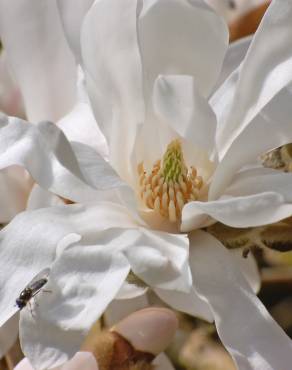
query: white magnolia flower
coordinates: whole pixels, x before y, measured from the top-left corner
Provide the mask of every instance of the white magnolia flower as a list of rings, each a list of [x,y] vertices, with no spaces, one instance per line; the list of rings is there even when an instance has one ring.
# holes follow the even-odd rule
[[[15,300],[24,287],[45,268],[51,267],[47,288],[51,293],[40,292],[32,314],[26,308],[20,314],[20,333],[23,350],[34,366],[40,369],[58,365],[76,353],[86,332],[114,298],[140,294],[140,290],[132,291],[124,282],[130,270],[152,288],[160,298],[175,308],[215,322],[221,339],[240,369],[285,369],[291,360],[291,342],[270,316],[253,291],[256,285],[250,278],[252,261],[237,260],[214,237],[198,229],[217,220],[233,227],[256,226],[274,222],[291,215],[291,175],[261,168],[256,161],[263,152],[292,141],[290,92],[287,86],[292,79],[292,1],[275,0],[250,46],[243,62],[214,94],[214,88],[226,50],[228,37],[225,24],[201,1],[161,0],[142,1],[130,0],[99,0],[82,12],[75,22],[70,22],[70,2],[60,0],[59,5],[69,42],[84,69],[88,91],[96,118],[107,140],[109,152],[108,163],[88,145],[73,141],[69,143],[58,127],[46,122],[34,126],[16,119],[2,117],[0,134],[0,168],[15,165],[24,166],[42,188],[79,204],[40,209],[18,215],[0,234],[0,279],[1,283],[0,326],[16,312]]]
[[[80,95],[80,81],[78,81],[77,64],[70,50],[66,41],[55,1],[45,1],[33,3],[27,0],[15,1],[0,0],[0,37],[4,45],[4,49],[0,56],[0,111],[13,116],[23,117],[25,114],[29,121],[34,123],[44,120],[55,121],[72,141],[77,137],[80,142],[86,140],[87,145],[92,145],[95,149],[103,151],[104,139],[95,123],[93,116],[88,113],[87,119],[82,121],[82,127],[80,127],[79,115],[84,116],[84,112],[88,110],[86,102]],[[18,213],[27,208],[37,208],[45,204],[49,205],[61,201],[53,197],[47,198],[45,194],[41,194],[37,186],[33,186],[33,181],[26,171],[20,168],[12,167],[0,173],[0,193],[6,195],[0,198],[0,223],[7,223]],[[63,123],[62,118],[74,108],[75,122],[72,116],[70,120]],[[22,95],[25,110],[19,108]],[[13,81],[12,74],[15,78],[17,83]]]

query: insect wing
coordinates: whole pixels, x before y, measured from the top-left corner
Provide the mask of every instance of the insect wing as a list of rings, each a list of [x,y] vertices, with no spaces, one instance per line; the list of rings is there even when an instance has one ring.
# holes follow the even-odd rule
[[[27,287],[31,289],[31,297],[35,296],[47,282],[48,281],[47,278],[42,278],[30,284],[30,285]]]

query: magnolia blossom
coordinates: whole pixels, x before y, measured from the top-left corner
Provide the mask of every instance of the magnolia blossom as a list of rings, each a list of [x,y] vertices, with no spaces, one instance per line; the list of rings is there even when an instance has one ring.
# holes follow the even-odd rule
[[[30,1],[25,0],[17,1],[0,0],[0,35],[3,45],[3,49],[0,55],[0,111],[10,115],[23,118],[25,115],[30,122],[36,123],[45,119],[57,123],[70,139],[83,141],[104,153],[104,139],[100,132],[91,113],[86,113],[86,122],[82,121],[82,129],[80,126],[78,116],[84,116],[84,112],[88,110],[87,104],[82,92],[77,63],[67,43],[55,1],[38,2],[32,5]],[[11,167],[0,173],[0,192],[5,195],[0,198],[0,223],[7,223],[18,213],[27,208],[36,208],[61,201],[55,197],[36,197],[32,179],[24,169]],[[62,118],[69,113],[74,109],[75,120],[72,119],[63,123]],[[81,10],[76,8],[76,12]]]
[[[87,3],[86,9],[70,22],[73,12],[68,1],[59,0],[59,7],[68,41],[84,71],[87,90],[97,122],[107,141],[108,158],[103,157],[88,145],[77,141],[69,141],[55,125],[44,121],[36,126],[14,118],[2,117],[0,125],[0,168],[16,165],[25,167],[40,186],[37,191],[45,194],[49,191],[78,204],[39,209],[18,215],[0,234],[1,278],[0,326],[16,312],[15,300],[26,285],[46,268],[50,267],[49,280],[45,287],[52,293],[39,292],[33,311],[22,309],[20,316],[20,336],[23,350],[34,367],[41,369],[59,365],[76,353],[87,331],[114,298],[129,298],[141,294],[141,290],[130,285],[126,280],[130,270],[170,306],[216,323],[219,336],[240,369],[285,369],[291,360],[291,341],[272,319],[254,293],[258,284],[252,279],[253,261],[235,258],[221,243],[208,233],[199,229],[218,221],[233,227],[249,227],[273,223],[291,215],[291,175],[260,167],[258,158],[262,153],[292,141],[290,91],[288,86],[292,79],[292,1],[275,0],[268,11],[241,64],[227,54],[228,68],[223,66],[223,73],[235,69],[219,88],[215,90],[228,44],[227,28],[223,21],[202,2],[174,0],[163,1],[107,0]],[[62,121],[73,120],[74,111]]]

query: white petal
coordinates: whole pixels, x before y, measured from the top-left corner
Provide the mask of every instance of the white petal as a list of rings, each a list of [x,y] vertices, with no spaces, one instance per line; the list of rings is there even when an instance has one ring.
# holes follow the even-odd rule
[[[139,286],[134,284],[136,283],[129,283],[125,281],[120,290],[118,293],[116,298],[120,300],[125,300],[139,297],[143,295],[147,292],[148,288],[149,287]]]
[[[292,181],[292,173],[283,173],[282,171],[265,168],[259,168],[253,168],[242,171],[235,175],[231,183],[224,192],[224,195],[230,195],[234,197],[239,196],[245,196],[254,194],[258,194],[264,192],[273,191],[278,193],[282,195],[287,203],[292,202],[292,195],[291,191]]]
[[[81,368],[84,370],[98,370],[98,366],[94,357],[92,353],[90,352],[77,352],[75,356],[69,361],[63,365],[64,366],[54,368],[54,370],[78,370]],[[27,358],[24,358],[15,368],[14,370],[34,370]]]
[[[254,294],[238,268],[234,264],[229,252],[213,236],[197,230],[191,238],[191,250],[190,254],[195,288],[199,294],[209,305],[214,314],[216,326],[221,340],[236,362],[239,369],[250,370],[283,370],[290,366],[292,358],[292,343],[290,339],[271,317],[263,305]]]
[[[224,82],[227,78],[240,64],[243,60],[246,54],[252,40],[252,36],[247,36],[249,37],[242,38],[234,42],[229,45],[223,61],[222,69],[221,70],[220,75],[216,84],[217,88]],[[211,100],[211,103],[215,104],[215,100]],[[220,105],[220,101],[221,102],[217,96]],[[218,110],[221,107],[217,107]],[[216,88],[213,90],[216,91]],[[215,95],[216,97],[216,92]]]
[[[81,61],[80,31],[84,18],[89,9],[94,2],[94,0],[83,0],[74,2],[74,7],[71,0],[57,0],[57,5],[59,9],[61,19],[65,34],[65,35],[72,50],[78,63],[82,62]]]
[[[132,218],[123,207],[107,203],[99,203],[96,205],[87,207],[78,205],[60,206],[32,211],[28,211],[18,215],[0,233],[0,287],[1,291],[0,312],[0,326],[8,320],[17,310],[15,302],[20,293],[33,278],[41,271],[51,265],[57,254],[58,255],[70,244],[76,241],[76,236],[80,235],[93,238],[101,231],[110,228],[132,228],[137,226]],[[116,235],[117,239],[117,243],[121,243],[115,232],[111,231],[112,238]],[[125,244],[129,238],[125,237],[124,242]],[[14,271],[13,275],[10,271]]]
[[[15,118],[9,118],[9,121],[0,122],[0,168],[4,168],[12,165],[20,165],[27,169],[37,183],[42,187],[67,199],[78,201],[92,200],[96,199],[98,193],[96,189],[103,190],[116,188],[123,184],[107,162],[90,147],[80,143],[73,144],[76,155],[63,133],[54,125],[47,122],[43,122],[37,125],[30,124]],[[93,170],[98,171],[93,174]],[[80,167],[84,165],[83,169]]]
[[[160,75],[155,82],[153,97],[154,101],[154,108],[156,112],[165,123],[171,126],[174,131],[193,146],[194,146],[209,152],[214,149],[215,143],[216,117],[208,103],[200,94],[197,88],[195,79],[190,76],[178,76],[180,75],[164,76]]]
[[[118,299],[119,292],[115,299],[111,302],[105,312],[104,317],[106,324],[109,327],[115,324],[122,319],[126,317],[130,314],[141,309],[145,308],[150,306],[147,294],[144,294],[137,297],[126,299]]]
[[[241,248],[238,249],[232,249],[231,248],[230,253],[234,260],[238,265],[240,269],[246,280],[249,284],[254,293],[256,294],[259,292],[261,285],[261,279],[259,271],[256,260],[252,253],[249,253],[247,257],[243,258],[243,252]]]
[[[258,156],[270,150],[285,144],[292,142],[292,128],[291,124],[292,108],[291,102],[292,94],[292,84],[284,89],[273,98],[262,111],[238,137],[234,141],[223,159],[217,168],[212,181],[209,192],[209,199],[214,200],[219,196],[230,183],[235,173],[245,165],[256,163]]]
[[[186,235],[172,234],[144,229],[140,229],[141,233],[137,235],[137,239],[124,251],[131,265],[133,272],[144,281],[151,286],[159,288],[172,290],[173,289],[186,292],[190,291],[192,281],[188,264],[188,240]]]
[[[292,25],[291,21],[292,13],[292,5],[291,1],[274,0],[268,9],[256,33],[245,58],[242,64],[239,68],[239,78],[237,82],[234,86],[234,93],[229,95],[228,108],[225,115],[220,123],[217,140],[220,152],[220,158],[222,158],[235,138],[247,127],[252,120],[269,101],[285,86],[292,80]],[[268,43],[269,47],[265,47]]]
[[[55,1],[47,0],[33,3],[29,0],[0,0],[0,32],[2,40],[24,99],[27,116],[30,121],[37,122],[41,120],[57,121],[72,108],[76,98],[76,68],[73,56],[65,40]]]
[[[82,53],[86,79],[89,95],[97,121],[109,144],[110,160],[119,174],[128,179],[132,178],[130,159],[138,128],[144,119],[144,102],[142,84],[142,71],[136,33],[137,26],[136,22],[137,0],[126,0],[122,2],[113,0],[102,0],[95,3],[88,12],[81,31],[81,39]]]
[[[102,244],[98,246],[77,244],[66,249],[55,262],[52,267],[46,289],[52,290],[51,294],[44,292],[38,296],[37,305],[33,307],[34,318],[29,310],[22,310],[20,324],[20,338],[23,351],[33,366],[41,370],[58,366],[71,358],[79,349],[87,333],[96,320],[101,316],[107,306],[114,297],[129,272],[130,267],[125,257],[118,253],[112,254],[109,244],[106,249]]]
[[[175,370],[175,369],[170,361],[167,356],[163,353],[162,353],[158,355],[153,362],[153,366],[154,365],[156,370]]]
[[[166,303],[171,307],[176,310],[183,312],[195,317],[198,317],[209,322],[213,322],[213,315],[207,303],[198,296],[197,292],[192,288],[189,293],[180,292],[175,290],[171,290],[155,289],[155,293]]]
[[[24,116],[24,110],[22,98],[18,87],[13,78],[9,64],[9,62],[7,59],[7,55],[5,51],[1,49],[0,56],[0,79],[1,83],[0,88],[0,111],[1,111],[7,114],[23,118]]]
[[[50,207],[56,205],[60,205],[64,204],[64,201],[59,197],[51,193],[46,190],[42,189],[39,185],[35,184],[32,189],[30,193],[29,197],[27,201],[27,205],[26,209],[31,210]]]
[[[152,93],[153,84],[159,74],[179,74],[190,75],[194,77],[199,92],[204,96],[208,96],[217,79],[228,44],[228,32],[226,24],[207,6],[202,2],[195,1],[195,2],[176,0],[144,0],[142,9],[139,15],[138,31],[139,33],[139,42],[142,58],[144,77],[144,87],[146,96]]]
[[[103,158],[108,158],[108,150],[106,142],[104,136],[101,132],[96,122],[92,113],[91,109],[87,103],[79,102],[70,113],[63,118],[57,122],[57,126],[63,131],[69,141],[76,141],[90,146],[96,150]]]
[[[0,171],[0,192],[1,196],[0,199],[0,223],[6,223],[10,221],[15,215],[22,211],[26,208],[26,204],[32,185],[32,180],[28,173],[24,169],[17,166],[12,166],[8,168]]]
[[[223,197],[217,201],[201,202],[193,202],[189,203],[183,208],[181,230],[185,232],[196,228],[205,226],[206,219],[206,215],[231,227],[253,227],[273,223],[288,217],[292,214],[292,203],[288,203],[280,193],[272,192],[263,192],[252,195],[233,197]]]
[[[0,358],[2,358],[10,349],[16,341],[18,337],[19,316],[18,314],[13,316],[0,328]]]
[[[199,210],[231,226],[238,227],[243,227],[260,225],[277,222],[282,219],[288,217],[292,214],[292,196],[291,192],[292,176],[290,173],[283,173],[276,170],[265,168],[254,168],[241,171],[235,175],[231,183],[225,190],[223,196],[216,201],[209,202],[204,205],[194,203],[187,205],[183,211],[183,218],[185,223],[193,222]]]

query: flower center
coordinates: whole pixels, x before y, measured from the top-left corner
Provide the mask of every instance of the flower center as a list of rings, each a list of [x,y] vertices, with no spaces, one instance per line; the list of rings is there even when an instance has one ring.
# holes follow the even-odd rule
[[[195,167],[186,168],[180,141],[177,139],[171,142],[168,146],[162,160],[159,160],[154,163],[151,173],[145,171],[143,161],[138,166],[140,195],[145,205],[159,213],[164,217],[169,219],[172,223],[180,219],[183,206],[187,203],[198,199],[199,192],[203,184],[202,178],[198,176]]]

